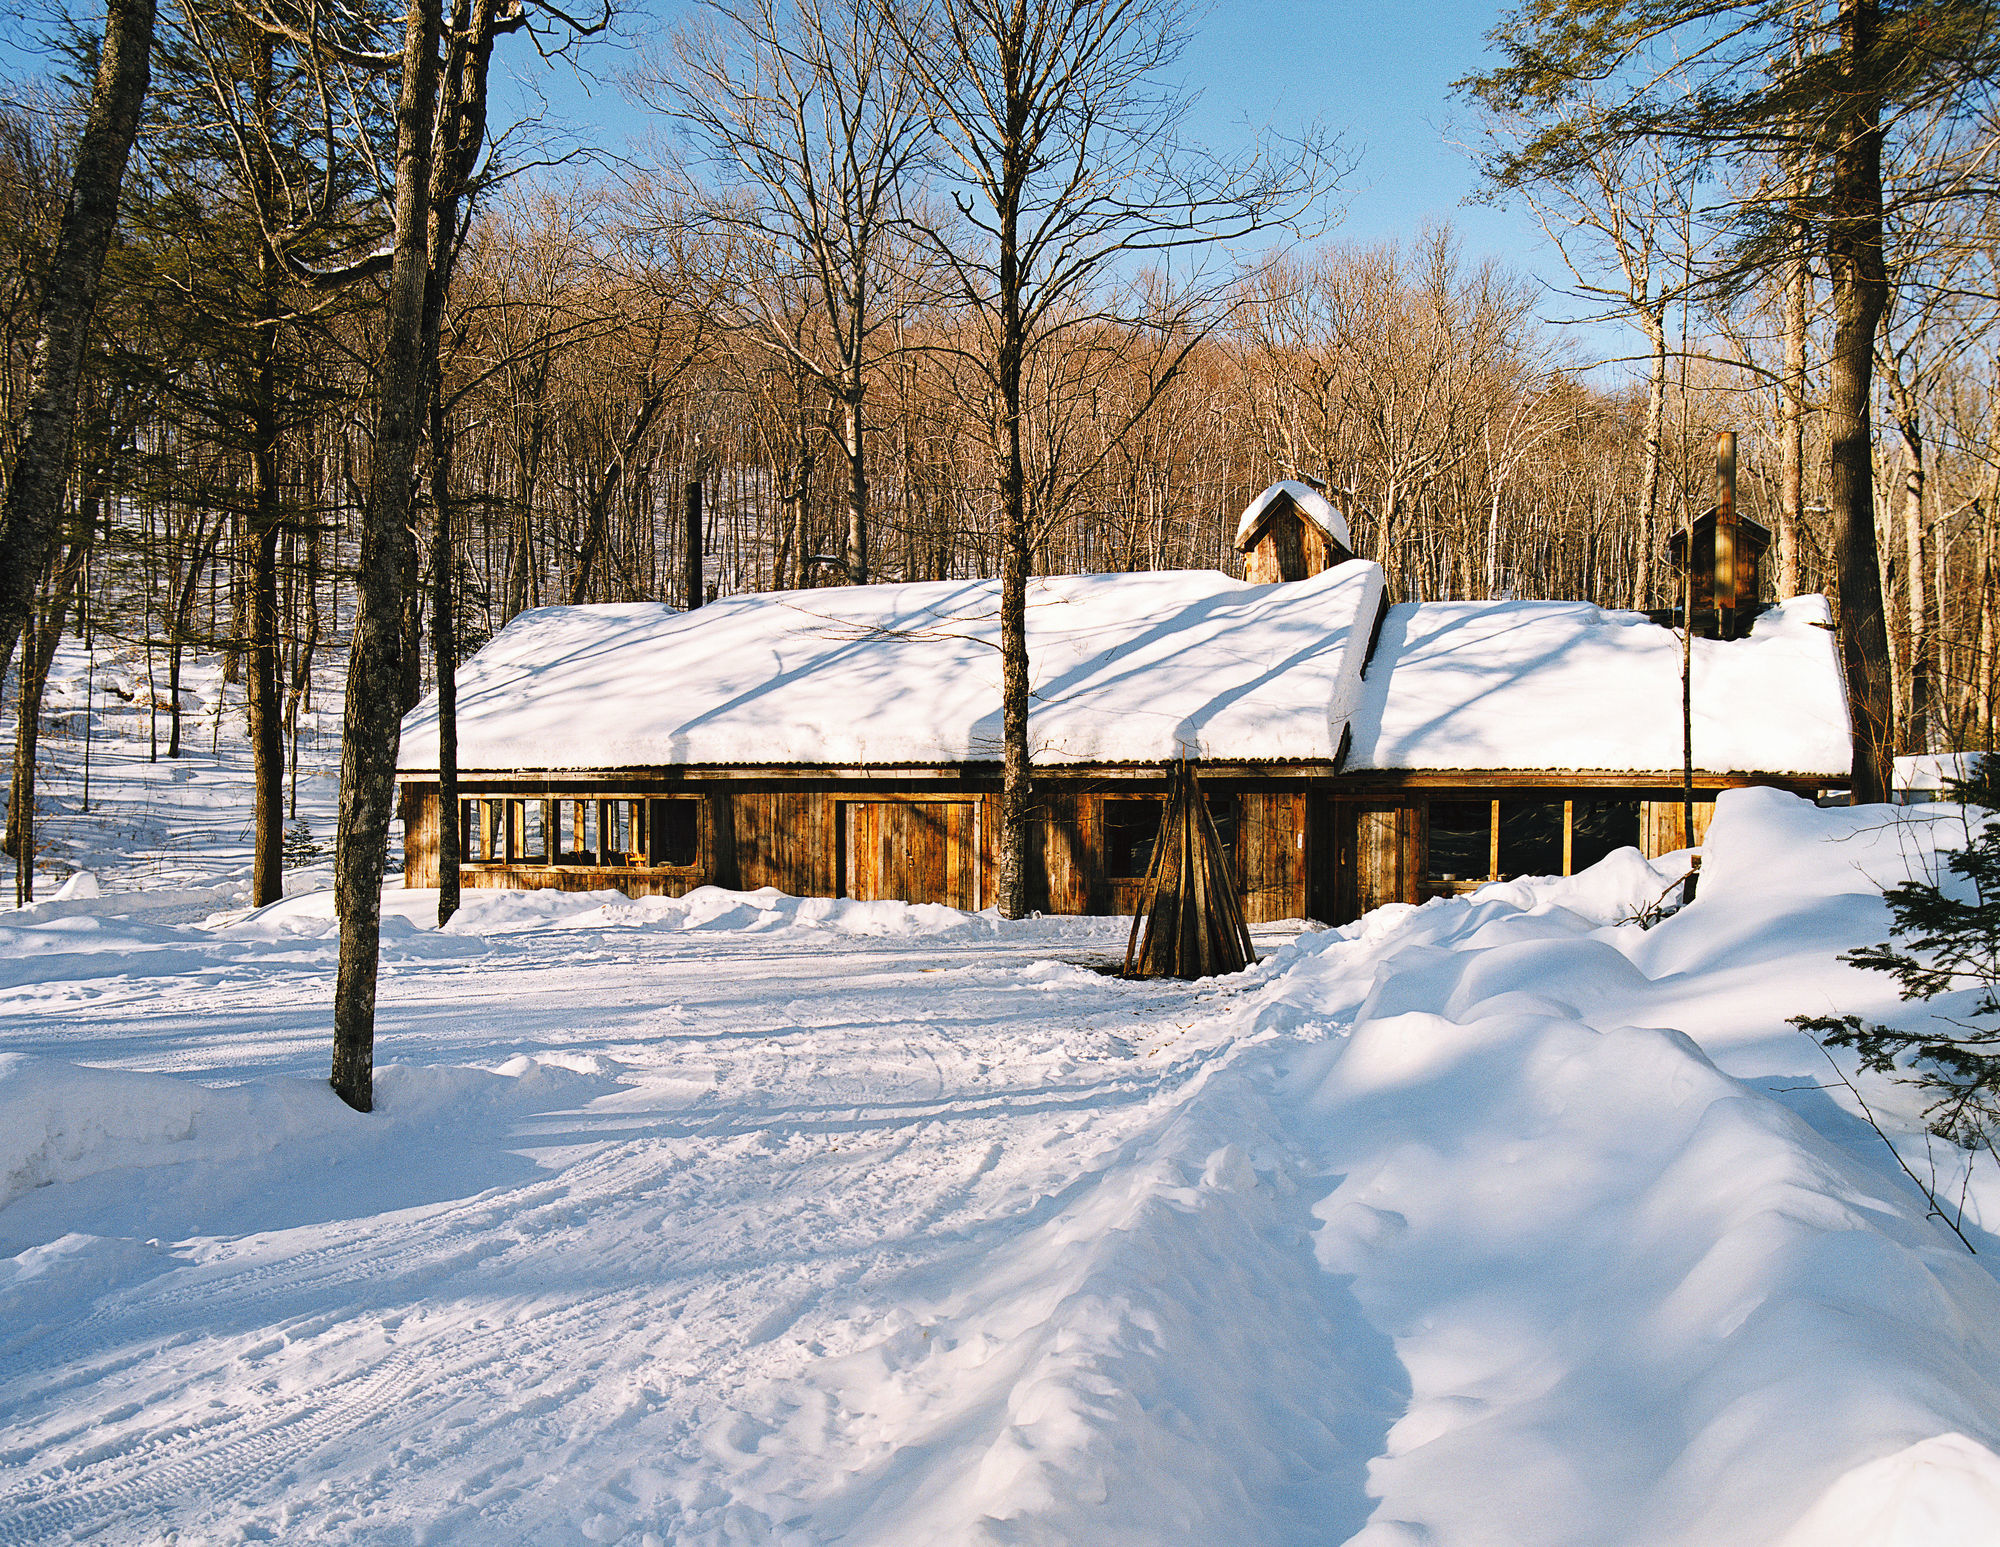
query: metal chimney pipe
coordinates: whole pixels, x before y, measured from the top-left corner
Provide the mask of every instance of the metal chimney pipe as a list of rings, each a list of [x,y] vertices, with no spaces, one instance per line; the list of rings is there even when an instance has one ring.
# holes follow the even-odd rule
[[[698,479],[687,482],[685,493],[685,608],[692,610],[701,606],[704,598],[703,568],[704,556],[702,483]]]

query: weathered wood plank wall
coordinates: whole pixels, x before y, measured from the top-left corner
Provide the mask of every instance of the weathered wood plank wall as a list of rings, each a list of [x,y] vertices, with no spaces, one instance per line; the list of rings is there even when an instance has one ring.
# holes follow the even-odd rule
[[[692,781],[637,777],[590,787],[523,778],[466,784],[467,799],[651,798],[659,810],[662,795],[699,798],[701,813],[697,863],[689,866],[519,863],[507,866],[466,866],[463,884],[476,887],[620,888],[633,895],[679,895],[702,883],[747,889],[770,886],[794,895],[935,901],[966,909],[989,905],[996,894],[1001,813],[998,789],[941,790],[936,782],[834,780]],[[1221,809],[1235,812],[1232,864],[1246,917],[1255,923],[1308,915],[1340,923],[1387,902],[1418,902],[1426,895],[1429,802],[1482,797],[1479,787],[1363,790],[1324,778],[1263,781],[1217,779],[1207,787]],[[1154,780],[1043,780],[1038,787],[1030,885],[1031,907],[1058,914],[1131,912],[1141,902],[1142,881],[1108,874],[1107,810],[1155,798]],[[402,787],[407,885],[436,886],[439,811],[436,785],[413,781]],[[1667,792],[1657,787],[1626,792],[1639,805],[1641,846],[1652,857],[1685,846],[1680,800],[1643,798]],[[1705,838],[1717,791],[1705,788],[1696,804],[1694,842]]]

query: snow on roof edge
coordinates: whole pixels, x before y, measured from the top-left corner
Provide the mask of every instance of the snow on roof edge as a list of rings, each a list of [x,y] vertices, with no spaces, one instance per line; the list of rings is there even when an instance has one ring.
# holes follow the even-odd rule
[[[1344,517],[1323,494],[1304,483],[1294,480],[1281,480],[1272,484],[1256,497],[1242,514],[1236,532],[1235,545],[1241,551],[1265,512],[1280,494],[1289,495],[1298,509],[1350,553],[1355,551],[1350,531]]]

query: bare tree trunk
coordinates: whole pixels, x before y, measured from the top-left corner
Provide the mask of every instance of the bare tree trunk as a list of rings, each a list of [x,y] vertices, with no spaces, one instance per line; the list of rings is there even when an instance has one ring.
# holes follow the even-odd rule
[[[1638,500],[1635,574],[1632,605],[1636,611],[1646,611],[1652,599],[1654,551],[1657,541],[1662,432],[1667,374],[1664,307],[1657,311],[1641,311],[1639,315],[1651,345]]]
[[[1032,778],[1029,742],[1029,659],[1025,631],[1025,592],[1031,561],[1022,426],[1026,332],[1018,242],[1019,200],[1028,178],[1027,159],[1016,136],[1010,136],[1000,183],[997,280],[1000,339],[995,362],[1001,414],[998,491],[1003,529],[999,604],[1002,660],[1003,810],[997,905],[1002,918],[1018,919],[1028,912],[1030,819],[1032,812]],[[1009,56],[1003,63],[1012,97],[1018,58]]]
[[[80,542],[57,566],[39,623],[32,613],[24,633],[26,648],[21,652],[17,682],[17,729],[4,848],[16,861],[16,907],[34,900],[36,781],[41,708],[47,680],[62,631],[62,626],[84,565],[84,551]]]
[[[451,477],[452,441],[435,372],[430,388],[431,488],[434,519],[432,563],[432,632],[437,700],[438,756],[439,928],[445,927],[460,906],[462,857],[457,756],[455,678],[457,649],[452,578],[453,547]]]
[[[868,583],[870,573],[868,515],[869,489],[865,463],[862,385],[858,380],[850,380],[842,406],[842,440],[846,463],[848,518],[846,540],[846,566],[850,584],[861,585]]]
[[[0,680],[4,678],[16,644],[31,615],[36,586],[47,569],[62,514],[74,436],[75,411],[84,350],[105,259],[115,228],[123,177],[148,88],[155,0],[107,0],[105,30],[89,113],[76,150],[71,189],[50,260],[34,345],[31,387],[25,421],[0,517]]]
[[[255,840],[252,885],[252,905],[261,907],[280,900],[284,892],[282,859],[284,758],[282,710],[279,683],[279,612],[277,588],[277,559],[282,530],[280,503],[278,427],[272,396],[275,386],[270,328],[262,330],[258,368],[259,398],[253,410],[256,441],[251,452],[253,514],[245,529],[248,568],[247,717],[253,752]]]
[[[1924,543],[1926,470],[1920,426],[1913,416],[1903,432],[1909,458],[1904,480],[1903,520],[1906,614],[1908,637],[1904,737],[1910,751],[1920,753],[1930,750],[1929,735],[1931,676],[1929,657],[1931,634]]]
[[[409,0],[398,102],[394,252],[386,299],[373,461],[356,574],[357,604],[345,715],[335,897],[340,923],[331,1085],[357,1111],[372,1111],[372,1074],[381,888],[394,792],[403,669],[403,584],[411,564],[411,478],[422,428],[429,357],[423,326],[429,271],[428,235],[440,24],[438,0]]]
[[[1777,527],[1777,594],[1782,600],[1800,592],[1799,535],[1803,519],[1804,497],[1804,438],[1806,414],[1806,352],[1810,276],[1803,254],[1787,263],[1785,291],[1785,354],[1780,413],[1780,492]]]
[[[1877,0],[1840,0],[1844,66],[1849,77],[1844,130],[1832,156],[1827,240],[1834,324],[1826,407],[1830,452],[1829,501],[1838,574],[1839,638],[1855,733],[1852,788],[1858,803],[1888,799],[1894,737],[1889,654],[1876,542],[1870,408],[1875,335],[1889,296],[1884,249],[1879,21]]]

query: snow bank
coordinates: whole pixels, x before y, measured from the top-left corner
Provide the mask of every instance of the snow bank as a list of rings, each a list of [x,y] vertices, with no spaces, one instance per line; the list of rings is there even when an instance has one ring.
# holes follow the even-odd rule
[[[1535,882],[1520,912],[1494,889],[1368,921],[1337,939],[1306,938],[1264,1028],[1353,1005],[1351,1030],[1294,1062],[1290,1084],[1335,1187],[1314,1205],[1320,1263],[1350,1281],[1369,1322],[1391,1334],[1411,1395],[1369,1474],[1379,1505],[1357,1542],[1814,1543],[2000,1540],[2000,1286],[1926,1214],[1926,1200],[1866,1148],[1838,1142],[1757,1088],[1726,1075],[1688,1035],[1630,1020],[1671,1001],[1686,1025],[1727,998],[1746,929],[1789,946],[1762,959],[1793,1009],[1838,949],[1866,939],[1882,908],[1876,882],[1920,862],[1938,832],[1895,824],[1886,808],[1827,811],[1771,791],[1728,794],[1710,831],[1701,900],[1652,931],[1600,923],[1619,889],[1586,874],[1578,891],[1600,893],[1584,911],[1563,906],[1569,882]],[[1652,883],[1626,861],[1628,898]]]
[[[462,769],[607,768],[688,764],[920,764],[998,759],[1001,743],[998,584],[995,580],[839,588],[723,598],[690,614],[652,603],[540,609],[518,615],[458,673],[459,764]],[[1379,567],[1357,561],[1289,586],[1252,586],[1212,571],[1054,577],[1031,581],[1027,609],[1032,688],[1029,739],[1041,763],[1160,761],[1184,755],[1235,760],[1335,758],[1383,585]],[[408,771],[436,768],[435,699],[428,699],[405,719],[399,766]]]
[[[172,1076],[92,1068],[20,1053],[0,1053],[0,1208],[32,1189],[123,1167],[170,1165],[188,1161],[249,1162],[308,1135],[328,1132],[354,1116],[323,1082],[279,1078],[222,1090]]]
[[[1353,716],[1349,768],[1506,769],[1678,769],[1681,765],[1680,636],[1634,613],[1608,612],[1586,603],[1502,601],[1392,605]],[[1825,599],[1811,596],[1792,599],[1758,618],[1747,640],[1693,642],[1693,751],[1696,770],[1847,776],[1851,764],[1850,725]]]

